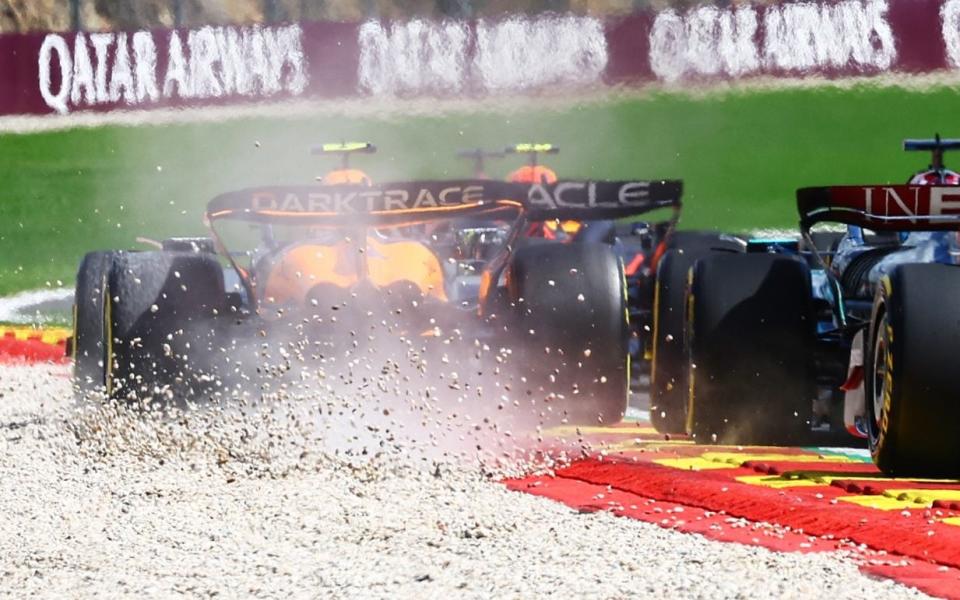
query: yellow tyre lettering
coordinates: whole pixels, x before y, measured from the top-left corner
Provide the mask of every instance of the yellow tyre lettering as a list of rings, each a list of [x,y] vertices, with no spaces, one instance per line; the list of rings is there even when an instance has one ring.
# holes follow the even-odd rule
[[[626,390],[625,399],[628,406],[632,379],[631,375],[631,371],[632,359],[628,351],[626,358]]]
[[[629,298],[627,278],[623,261],[618,256],[618,265],[621,277],[624,303],[624,309],[625,321],[628,334],[630,336],[630,325]],[[628,406],[632,380],[632,358],[628,347],[626,354],[626,402]]]
[[[656,382],[656,364],[658,340],[659,322],[658,313],[659,315],[660,289],[661,286],[658,278],[655,284],[655,292],[653,302],[653,325],[652,332],[651,355],[650,385],[652,389]]]
[[[889,428],[889,417],[892,406],[892,394],[894,382],[893,376],[894,358],[892,353],[893,331],[888,319],[885,325],[884,333],[886,336],[886,353],[885,364],[886,370],[884,378],[883,402],[878,427],[878,435],[877,446],[878,450],[882,446]]]
[[[888,297],[891,295],[892,285],[891,280],[889,276],[883,276],[880,281],[882,287],[884,292],[884,296]]]
[[[695,365],[690,364],[688,375],[688,401],[685,428],[688,434],[693,432],[695,404]],[[693,332],[694,314],[694,296],[692,292],[687,297],[686,323],[688,332]],[[692,284],[692,268],[688,274],[688,284]]]
[[[624,300],[625,319],[628,326],[630,325],[629,308],[629,298],[627,278],[626,276],[625,269],[622,259],[618,257],[618,267],[621,277],[623,302]]]
[[[892,406],[892,400],[894,385],[894,364],[893,348],[894,334],[890,320],[891,314],[888,300],[892,295],[892,282],[889,276],[885,276],[880,279],[881,291],[881,296],[886,314],[883,320],[883,331],[878,330],[878,335],[882,334],[886,337],[885,344],[886,349],[882,404],[880,415],[877,415],[877,437],[875,454],[879,454],[882,450],[890,425],[890,414]]]

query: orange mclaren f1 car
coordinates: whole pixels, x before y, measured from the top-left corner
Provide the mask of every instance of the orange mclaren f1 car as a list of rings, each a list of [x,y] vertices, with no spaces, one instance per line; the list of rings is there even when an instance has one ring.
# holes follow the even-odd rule
[[[367,343],[358,333],[382,326],[390,336],[427,341],[442,332],[458,331],[460,340],[512,350],[526,388],[515,393],[564,398],[564,412],[572,421],[617,421],[626,410],[630,374],[628,301],[622,262],[610,244],[589,242],[566,244],[520,242],[530,223],[554,219],[607,220],[638,215],[657,209],[680,211],[680,181],[607,181],[561,180],[551,183],[517,183],[478,179],[374,183],[365,175],[345,163],[316,185],[260,187],[222,194],[209,202],[205,215],[211,238],[176,238],[163,241],[156,251],[96,251],[85,256],[78,270],[73,345],[76,384],[82,393],[96,392],[119,400],[203,396],[238,369],[231,356],[250,340],[297,340],[300,348],[320,344],[334,354],[339,346]],[[370,150],[367,144],[326,148],[344,153]]]

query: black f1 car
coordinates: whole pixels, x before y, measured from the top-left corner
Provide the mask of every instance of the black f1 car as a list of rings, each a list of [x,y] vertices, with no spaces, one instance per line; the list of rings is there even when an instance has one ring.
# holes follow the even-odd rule
[[[530,222],[551,219],[616,219],[659,209],[680,210],[681,183],[677,181],[560,181],[550,184],[524,184],[478,180],[396,182],[376,186],[343,173],[341,182],[328,185],[263,187],[224,194],[210,201],[205,216],[211,239],[169,239],[156,251],[105,251],[89,253],[82,261],[77,278],[73,352],[76,383],[83,392],[98,391],[116,399],[203,396],[240,370],[251,372],[257,367],[233,360],[247,340],[295,339],[302,349],[316,344],[365,343],[348,324],[384,323],[392,335],[429,342],[440,331],[460,330],[464,340],[486,340],[494,347],[512,347],[530,394],[557,394],[571,420],[618,421],[627,406],[629,315],[622,263],[609,244],[520,244],[520,236]]]
[[[680,215],[679,207],[664,215],[633,215],[632,219],[592,219],[582,222],[572,219],[555,218],[542,221],[529,221],[518,243],[605,244],[623,261],[631,326],[630,348],[631,362],[631,388],[649,393],[651,400],[651,420],[658,429],[665,432],[683,432],[685,424],[686,389],[680,382],[685,381],[681,364],[685,360],[679,338],[682,334],[683,314],[674,307],[682,301],[687,269],[699,258],[715,252],[744,252],[747,244],[741,237],[709,231],[677,231]],[[523,183],[555,183],[558,176],[541,158],[559,154],[560,149],[553,143],[516,143],[501,151],[465,150],[458,153],[458,157],[472,161],[474,176],[486,178],[487,160],[514,156],[525,157],[524,164],[507,176],[508,181]],[[659,345],[655,334],[654,311],[659,311]],[[658,352],[661,360],[653,361]],[[665,301],[657,303],[662,294]]]
[[[804,188],[797,191],[801,240],[750,240],[747,253],[717,253],[700,259],[683,273],[689,279],[678,307],[684,314],[682,347],[686,355],[686,429],[700,443],[802,444],[816,441],[848,444],[857,438],[867,438],[874,461],[884,472],[900,475],[960,475],[960,440],[954,432],[959,419],[960,315],[953,301],[960,293],[958,229],[960,225],[960,177],[942,166],[942,151],[960,146],[960,140],[907,140],[907,150],[931,150],[935,165],[913,177],[909,185],[860,185]],[[824,222],[846,223],[847,233],[816,236],[813,227]]]

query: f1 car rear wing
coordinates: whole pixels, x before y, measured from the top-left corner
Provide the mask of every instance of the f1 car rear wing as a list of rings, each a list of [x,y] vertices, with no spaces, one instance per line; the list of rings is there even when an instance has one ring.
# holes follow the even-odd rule
[[[562,181],[552,184],[523,184],[485,180],[449,180],[387,183],[373,186],[340,185],[334,186],[277,186],[247,189],[220,195],[209,202],[206,214],[208,222],[229,219],[260,223],[280,223],[324,226],[367,225],[396,226],[452,217],[482,216],[509,219],[521,215],[536,221],[556,219],[598,220],[624,218],[663,208],[679,209],[681,205],[682,181]]]
[[[822,222],[834,222],[865,227],[874,230],[923,231],[960,229],[960,186],[882,185],[860,185],[856,186],[813,187],[797,189],[797,203],[803,229],[807,230],[815,224]]]
[[[931,161],[929,169],[937,171],[938,177],[936,182],[940,183],[946,182],[944,178],[947,173],[944,163],[944,152],[948,150],[954,150],[960,148],[960,140],[956,139],[942,139],[938,133],[931,139],[905,139],[903,143],[904,150],[909,151],[931,151]]]
[[[530,220],[545,221],[554,219],[593,220],[619,219],[642,214],[658,209],[671,208],[677,210],[681,209],[682,182],[678,180],[638,181],[607,181],[561,180],[552,184],[521,184],[526,191],[524,200],[525,214]]]
[[[938,133],[933,139],[905,139],[903,142],[903,149],[906,151],[937,151],[954,150],[960,148],[960,139],[944,139],[940,138]]]
[[[459,158],[472,161],[473,165],[473,177],[478,178],[487,178],[485,170],[486,160],[491,158],[496,159],[504,157],[506,153],[497,151],[487,151],[480,148],[473,148],[475,149],[459,150],[456,155]]]

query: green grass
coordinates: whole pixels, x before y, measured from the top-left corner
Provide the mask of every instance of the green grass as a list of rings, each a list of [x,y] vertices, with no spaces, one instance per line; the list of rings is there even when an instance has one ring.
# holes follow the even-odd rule
[[[474,146],[497,147],[516,141],[552,141],[563,149],[550,163],[564,176],[606,178],[684,178],[687,190],[683,226],[728,229],[795,226],[796,218],[792,195],[795,187],[827,183],[900,182],[926,164],[927,156],[904,154],[898,147],[902,137],[960,134],[950,128],[960,102],[960,93],[943,87],[927,92],[867,87],[844,90],[832,88],[737,92],[696,97],[668,93],[582,105],[563,111],[525,109],[507,114],[488,112],[407,118],[354,118],[252,119],[219,124],[103,128],[0,137],[0,294],[62,282],[71,286],[76,265],[86,250],[132,246],[136,235],[202,234],[200,217],[205,201],[220,191],[254,184],[309,182],[331,164],[306,153],[312,143],[345,139],[377,142],[381,153],[356,162],[377,179],[464,176],[470,168],[452,157],[455,149]],[[517,159],[490,166],[491,174],[500,176],[519,163]]]

